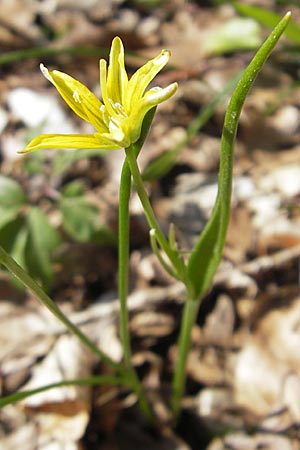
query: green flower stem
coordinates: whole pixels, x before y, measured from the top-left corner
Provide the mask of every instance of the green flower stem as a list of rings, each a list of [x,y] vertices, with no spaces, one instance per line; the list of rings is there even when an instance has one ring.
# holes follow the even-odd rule
[[[127,305],[128,287],[128,280],[129,276],[128,272],[129,262],[129,244],[130,240],[129,219],[129,205],[131,189],[131,172],[126,158],[122,168],[120,183],[119,195],[118,240],[118,289],[120,304],[120,337],[124,354],[124,360],[129,368],[131,365],[131,357],[130,338],[128,320],[128,309]],[[155,106],[145,116],[139,140],[131,147],[136,158],[140,151],[146,138],[156,110]]]
[[[79,338],[82,343],[102,361],[121,374],[126,375],[126,370],[122,365],[114,361],[102,351],[67,318],[57,306],[54,302],[34,280],[31,276],[24,271],[21,266],[14,261],[14,259],[9,256],[0,245],[0,264],[2,264],[25,286],[34,293],[43,305],[55,316],[63,323],[70,332]]]
[[[144,393],[142,387],[135,370],[131,363],[131,351],[129,327],[129,319],[127,301],[128,294],[129,262],[130,222],[129,205],[131,189],[131,173],[128,162],[126,158],[122,168],[119,193],[119,201],[118,250],[119,254],[118,263],[118,289],[120,304],[120,337],[124,355],[124,360],[128,371],[128,375],[130,379],[130,385],[132,389],[136,394],[138,398],[140,408],[144,415],[151,421],[153,420],[153,415]],[[133,152],[136,158],[141,149],[147,135],[155,113],[156,108],[152,108],[145,117],[142,128],[140,137],[137,143],[132,146]]]
[[[144,394],[142,387],[135,370],[131,363],[131,350],[129,328],[129,322],[127,302],[128,290],[128,277],[129,255],[129,203],[131,188],[131,173],[127,161],[125,160],[122,170],[121,176],[119,202],[119,259],[118,286],[120,305],[120,337],[124,354],[124,360],[127,367],[130,386],[132,390],[136,393],[139,403],[140,408],[144,416],[148,418],[150,422],[153,420],[153,415],[150,407]],[[138,146],[135,151],[140,151]]]
[[[118,286],[120,305],[120,337],[124,354],[124,360],[129,368],[131,364],[131,353],[129,327],[128,322],[129,323],[127,302],[128,290],[128,277],[129,255],[129,203],[131,188],[131,173],[127,161],[125,160],[122,170],[120,183],[119,200],[119,204],[118,247]]]
[[[119,259],[118,286],[120,305],[120,337],[124,354],[124,360],[128,370],[129,383],[132,390],[136,393],[140,408],[145,417],[151,422],[153,421],[153,414],[135,370],[131,363],[131,351],[129,327],[129,322],[127,302],[128,290],[128,277],[129,255],[129,204],[131,188],[131,174],[129,166],[125,159],[122,170],[120,184],[119,207]],[[135,150],[137,153],[140,149],[140,146],[136,146]]]
[[[146,397],[141,383],[133,367],[130,376],[130,383],[128,383],[128,384],[132,390],[136,394],[138,401],[139,407],[142,413],[146,419],[148,419],[149,423],[153,423],[154,421],[154,417],[152,409]]]
[[[131,188],[131,172],[127,156],[122,169],[120,185],[119,204],[119,238],[118,242],[119,256],[118,286],[120,305],[120,337],[124,354],[124,358],[130,380],[130,386],[137,396],[140,408],[144,416],[151,422],[153,421],[153,414],[150,406],[145,396],[141,383],[131,362],[131,350],[129,328],[129,322],[127,302],[128,290],[128,277],[129,255],[129,204]],[[135,161],[142,145],[142,141],[132,147],[132,154]]]
[[[240,113],[247,95],[263,65],[281,36],[289,22],[291,14],[287,13],[275,28],[256,54],[246,69],[233,94],[226,112],[221,141],[221,149],[218,188],[218,194],[212,214],[192,252],[187,267],[187,275],[193,288],[193,295],[188,295],[184,310],[179,339],[178,358],[175,367],[172,387],[171,404],[174,420],[178,418],[186,377],[186,366],[187,354],[190,347],[192,326],[195,322],[201,301],[208,289],[221,260],[226,236],[230,213],[231,192],[234,146]]]
[[[186,363],[191,343],[191,332],[194,324],[195,324],[200,305],[200,302],[195,300],[194,298],[187,298],[187,299],[184,305],[179,342],[178,354],[175,366],[174,376],[172,381],[172,385],[171,408],[174,420],[177,420],[181,407],[181,401],[185,386],[186,376]]]
[[[121,174],[119,194],[119,215],[118,220],[119,224],[118,229],[118,258],[119,262],[118,267],[118,288],[120,304],[120,335],[122,346],[124,353],[124,359],[127,365],[130,366],[131,358],[130,340],[128,320],[128,309],[127,305],[128,287],[128,280],[129,276],[128,272],[129,262],[129,251],[130,233],[129,224],[130,220],[129,205],[131,190],[131,171],[126,157],[123,165]],[[142,147],[153,118],[156,107],[145,117],[140,140],[131,147],[135,158],[137,157]]]
[[[178,278],[183,281],[185,280],[185,270],[182,259],[178,251],[171,248],[162,231],[161,230],[154,213],[144,186],[140,171],[137,163],[136,156],[134,152],[134,146],[131,146],[125,149],[127,159],[130,169],[131,173],[138,195],[143,207],[146,218],[151,229],[155,230],[155,236],[157,240],[163,251],[164,251],[175,270]]]

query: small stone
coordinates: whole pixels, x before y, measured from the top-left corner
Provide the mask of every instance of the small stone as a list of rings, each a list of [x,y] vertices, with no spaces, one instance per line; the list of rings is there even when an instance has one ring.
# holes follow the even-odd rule
[[[284,135],[289,136],[295,133],[298,129],[300,125],[300,112],[298,108],[292,105],[288,105],[279,109],[272,119],[272,125]]]
[[[298,195],[300,192],[300,165],[291,164],[278,168],[262,178],[259,184],[262,189],[269,192],[275,190],[288,197],[292,197]]]
[[[248,176],[238,176],[240,177],[235,177],[233,181],[233,194],[235,199],[239,201],[244,201],[248,199],[253,198],[256,193],[256,188],[254,182],[252,178]]]
[[[249,200],[248,205],[250,209],[254,214],[253,220],[253,224],[256,228],[260,228],[264,226],[278,216],[278,212],[281,204],[281,198],[279,194],[275,193],[260,195],[256,196]]]
[[[9,93],[7,103],[12,113],[28,127],[41,127],[38,132],[51,133],[70,133],[74,132],[74,128],[66,116],[63,110],[58,103],[56,98],[43,93],[44,94],[39,93],[27,88],[16,88]]]
[[[7,114],[6,111],[1,108],[0,109],[0,133],[2,133],[6,126],[8,122]]]

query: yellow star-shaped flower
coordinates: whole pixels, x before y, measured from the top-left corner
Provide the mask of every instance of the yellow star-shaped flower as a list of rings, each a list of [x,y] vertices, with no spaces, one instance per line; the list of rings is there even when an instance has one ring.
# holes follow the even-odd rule
[[[115,37],[112,43],[108,70],[106,60],[100,59],[100,81],[102,96],[102,103],[84,84],[64,73],[56,70],[50,71],[41,64],[41,70],[43,74],[56,88],[64,100],[77,115],[87,122],[93,125],[96,131],[92,134],[44,134],[33,139],[20,153],[25,153],[45,148],[108,149],[126,148],[139,139],[144,118],[147,112],[152,108],[171,97],[177,91],[177,83],[173,83],[165,88],[155,87],[146,91],[147,86],[169,61],[170,53],[166,50],[162,50],[160,54],[137,70],[129,80],[125,69],[123,44],[119,37]]]

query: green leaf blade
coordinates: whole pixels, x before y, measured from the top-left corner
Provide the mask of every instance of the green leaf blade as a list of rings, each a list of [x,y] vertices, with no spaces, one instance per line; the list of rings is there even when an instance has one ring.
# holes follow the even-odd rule
[[[28,238],[26,243],[25,256],[26,266],[31,274],[42,282],[43,286],[47,288],[51,285],[53,278],[52,257],[55,250],[60,243],[60,237],[58,233],[50,223],[46,215],[42,211],[35,207],[32,207],[29,211],[27,216]]]
[[[204,295],[210,285],[221,260],[224,247],[230,214],[230,208],[232,180],[233,152],[238,123],[241,110],[247,95],[262,67],[290,21],[291,14],[287,13],[271,33],[254,57],[246,69],[233,94],[226,112],[221,142],[221,150],[218,189],[218,194],[212,214],[197,242],[193,249],[187,265],[187,274],[192,286],[194,290],[194,296],[198,298]]]
[[[161,154],[157,157],[150,161],[148,165],[145,168],[142,174],[143,181],[150,181],[159,179],[166,175],[174,166],[176,162],[179,152],[176,148],[165,152]]]
[[[11,178],[1,175],[0,176],[0,208],[16,209],[20,209],[26,202],[26,197],[20,184]]]
[[[77,242],[89,242],[91,239],[96,229],[96,225],[99,215],[99,210],[97,206],[87,201],[84,196],[70,197],[61,197],[59,204],[62,214],[64,230]]]
[[[280,15],[268,9],[257,6],[245,4],[240,2],[235,2],[234,6],[239,13],[254,19],[258,22],[265,26],[270,28],[274,28],[281,18]],[[290,21],[285,31],[286,36],[292,41],[296,44],[300,44],[300,27]]]

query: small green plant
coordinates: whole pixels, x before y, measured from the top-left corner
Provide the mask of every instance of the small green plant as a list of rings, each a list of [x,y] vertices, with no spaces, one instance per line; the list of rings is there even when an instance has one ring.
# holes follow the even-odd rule
[[[112,232],[99,223],[99,208],[86,198],[84,184],[76,180],[64,186],[61,192],[53,191],[50,201],[51,210],[60,211],[62,224],[60,231],[49,220],[47,212],[42,211],[24,192],[23,188],[17,181],[0,174],[0,240],[3,244],[4,249],[47,290],[51,287],[54,277],[53,263],[55,254],[62,241],[61,230],[76,242],[91,242],[115,244],[115,239]],[[23,288],[23,286],[13,278],[18,287]]]
[[[71,384],[99,384],[108,383],[125,385],[136,394],[141,410],[149,420],[154,420],[153,412],[145,392],[132,364],[127,305],[129,244],[129,201],[132,180],[141,201],[150,229],[150,240],[153,251],[169,274],[184,284],[186,293],[178,345],[178,354],[173,377],[170,401],[170,409],[175,423],[180,413],[182,396],[184,392],[187,356],[190,348],[192,328],[196,320],[201,301],[211,285],[215,273],[221,260],[229,220],[232,178],[233,152],[239,117],[246,97],[257,75],[287,26],[289,22],[291,13],[287,13],[260,48],[243,74],[233,94],[226,112],[222,134],[218,188],[218,194],[212,214],[194,247],[187,253],[182,252],[175,239],[174,227],[170,224],[169,235],[165,236],[159,225],[147,195],[137,161],[137,158],[149,130],[157,105],[171,97],[177,91],[177,82],[165,88],[156,87],[146,91],[148,85],[169,60],[169,52],[164,50],[155,58],[144,65],[128,80],[124,62],[124,51],[122,43],[118,37],[113,40],[108,70],[105,59],[100,60],[100,78],[103,103],[87,87],[68,75],[58,71],[50,71],[41,65],[42,73],[56,88],[63,98],[77,115],[94,126],[95,133],[88,135],[42,135],[33,139],[22,152],[26,153],[45,148],[97,148],[115,150],[124,148],[126,156],[120,180],[119,213],[119,269],[120,335],[124,356],[122,363],[117,363],[92,343],[59,309],[36,282],[0,246],[0,262],[27,287],[32,290],[39,299],[54,315],[94,353],[113,370],[113,375],[92,377],[78,380],[68,380],[58,385]],[[55,384],[32,391],[13,394],[0,400],[2,406],[46,389],[58,386]]]
[[[52,260],[53,253],[60,243],[60,238],[59,234],[49,221],[47,215],[34,205],[31,205],[20,184],[13,179],[0,175],[0,240],[3,244],[6,251],[10,253],[14,259],[31,273],[34,277],[40,281],[45,289],[48,289],[53,279]]]

